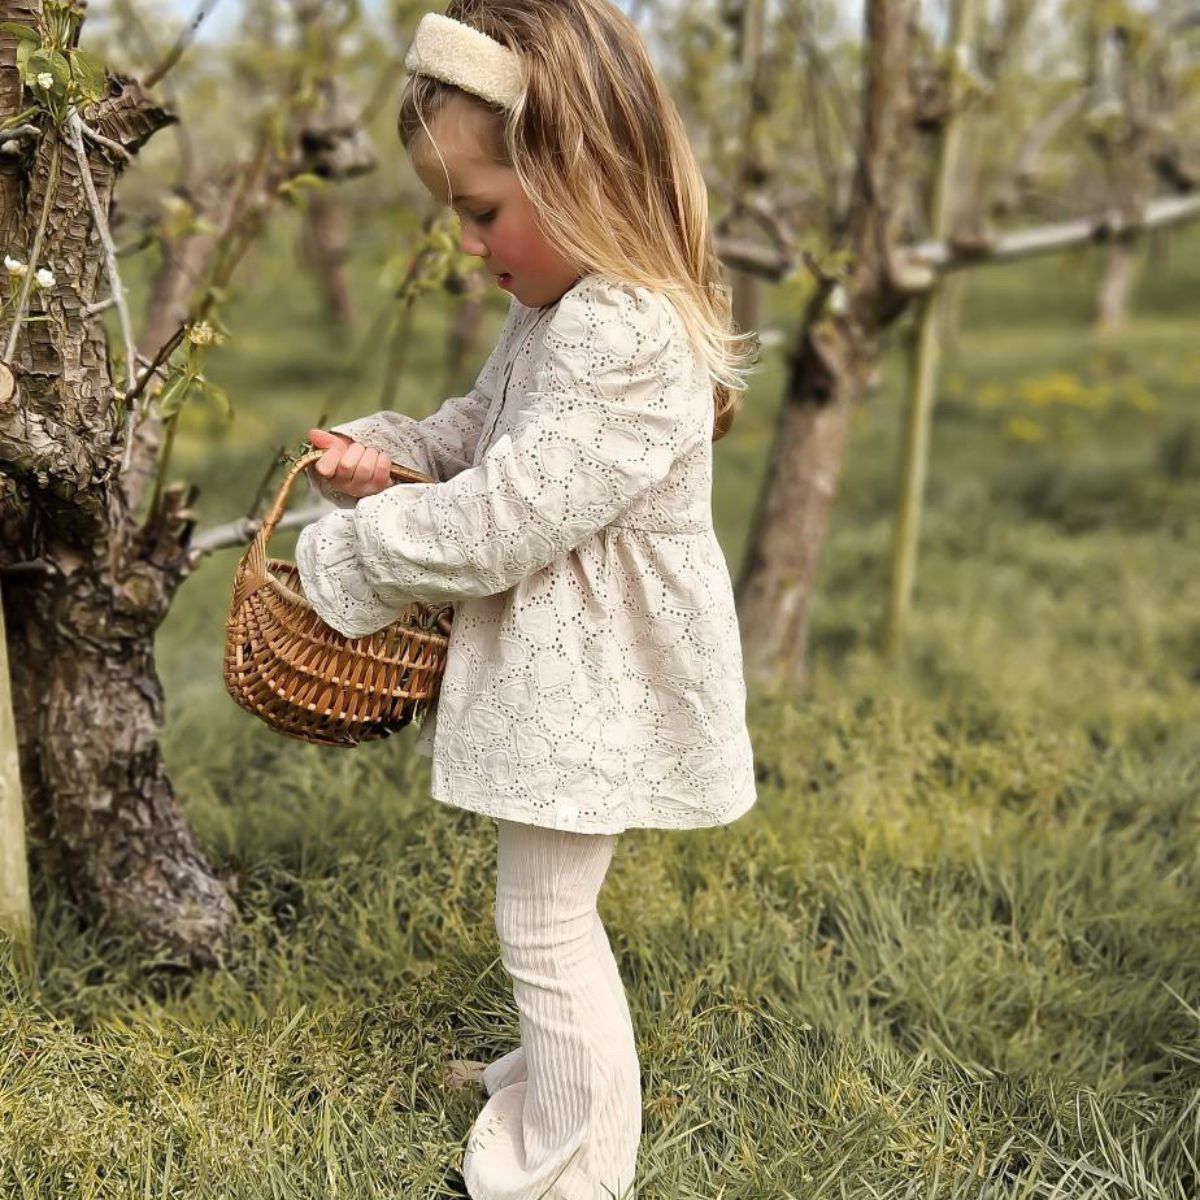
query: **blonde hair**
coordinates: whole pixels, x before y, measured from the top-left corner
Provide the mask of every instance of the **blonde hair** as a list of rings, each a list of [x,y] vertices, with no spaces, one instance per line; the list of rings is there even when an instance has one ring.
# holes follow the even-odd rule
[[[521,54],[527,86],[509,111],[443,81],[417,73],[407,79],[398,114],[398,134],[407,152],[420,131],[434,144],[427,122],[453,94],[464,97],[494,118],[488,151],[498,164],[512,168],[538,215],[542,235],[561,256],[581,270],[648,288],[668,297],[714,385],[714,442],[728,433],[757,356],[758,338],[735,327],[709,220],[707,189],[676,106],[656,74],[643,41],[629,18],[606,0],[451,0],[445,15],[477,29]]]

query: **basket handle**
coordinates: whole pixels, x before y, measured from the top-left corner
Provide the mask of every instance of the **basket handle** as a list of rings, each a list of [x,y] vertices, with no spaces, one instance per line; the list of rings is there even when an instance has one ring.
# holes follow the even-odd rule
[[[267,542],[282,516],[291,486],[297,475],[323,456],[324,450],[318,449],[301,456],[281,483],[271,508],[256,531],[236,571],[231,603],[231,613],[237,610],[248,596],[268,584],[305,608],[311,607],[306,598],[292,590],[268,571]],[[394,463],[390,467],[390,475],[396,482],[437,482],[413,468]]]
[[[309,466],[320,459],[326,453],[322,448],[301,456],[281,483],[273,504],[264,519],[257,535],[264,545],[271,535],[283,514],[292,483],[297,476]],[[396,482],[418,482],[422,483],[437,482],[426,474],[398,463],[391,463],[389,475]]]

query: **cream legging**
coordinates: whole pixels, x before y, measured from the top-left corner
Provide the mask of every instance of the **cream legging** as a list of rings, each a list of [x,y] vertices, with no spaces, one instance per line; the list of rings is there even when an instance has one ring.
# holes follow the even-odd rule
[[[495,920],[503,965],[510,976],[519,1018],[521,1047],[488,1066],[483,1079],[489,1098],[471,1130],[461,1167],[468,1192],[476,1200],[634,1200],[634,1173],[642,1126],[640,1070],[625,990],[595,903],[615,849],[617,835],[585,834],[499,820]]]

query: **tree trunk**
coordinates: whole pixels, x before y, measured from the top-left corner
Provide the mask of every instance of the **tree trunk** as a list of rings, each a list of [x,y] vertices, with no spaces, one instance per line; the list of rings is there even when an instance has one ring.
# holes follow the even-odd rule
[[[0,155],[0,240],[10,254],[28,260],[26,281],[42,266],[53,269],[54,284],[30,292],[28,320],[9,309],[2,343],[13,385],[0,390],[0,568],[9,640],[20,774],[29,802],[31,845],[89,913],[189,967],[214,965],[229,946],[235,910],[177,809],[158,745],[164,701],[153,658],[154,636],[180,585],[204,555],[189,546],[194,522],[181,484],[160,488],[170,443],[153,402],[158,383],[133,362],[139,409],[124,471],[128,374],[120,394],[113,389],[103,323],[94,310],[98,291],[122,296],[108,224],[115,181],[131,155],[175,117],[148,98],[137,81],[110,73],[102,99],[68,115],[61,132],[40,107],[11,135],[30,151]],[[284,105],[286,141],[275,123],[261,127],[250,156],[227,175],[181,185],[216,232],[196,230],[176,236],[167,247],[139,351],[123,305],[118,305],[128,357],[166,360],[185,335],[185,322],[203,318],[255,237],[287,178],[305,173],[333,181],[372,169],[374,155],[348,100],[332,83],[309,94],[300,71]],[[26,100],[15,64],[15,35],[0,31],[0,122],[22,111]],[[0,19],[41,28],[39,0],[0,0]],[[75,47],[84,10],[71,8],[67,53]],[[141,513],[143,494],[155,484],[153,511]],[[77,143],[81,119],[95,134]],[[339,64],[329,55],[325,72],[336,79]]]
[[[68,884],[75,899],[101,921],[133,932],[149,946],[183,957],[190,965],[214,965],[232,927],[233,908],[179,811],[158,747],[164,699],[153,661],[153,634],[173,595],[162,573],[141,563],[120,583],[98,560],[79,561],[72,578],[6,587],[14,602],[10,628],[14,700],[31,804],[48,816],[47,865]],[[65,544],[46,548],[49,560],[65,562],[78,552]]]
[[[346,267],[350,251],[350,235],[344,196],[335,195],[328,181],[348,179],[373,170],[378,160],[370,139],[360,124],[360,113],[347,85],[339,77],[336,60],[329,58],[328,71],[317,83],[320,102],[299,133],[298,149],[306,172],[326,181],[326,185],[307,193],[302,233],[301,258],[317,278],[328,314],[339,325],[348,330],[353,324],[352,292]]]
[[[833,357],[817,349],[831,326],[806,327],[799,352],[792,364],[784,400],[778,418],[767,482],[759,496],[743,569],[737,585],[739,623],[744,632],[744,666],[746,674],[766,689],[802,691],[806,683],[809,604],[841,471],[850,418],[863,387],[864,373],[844,351]]]
[[[865,16],[866,73],[864,78],[862,139],[848,207],[840,223],[853,262],[845,283],[826,278],[808,304],[790,371],[776,441],[737,590],[745,669],[748,678],[771,689],[787,684],[798,693],[806,683],[806,644],[810,600],[844,456],[850,417],[877,363],[883,333],[907,307],[911,294],[895,279],[894,258],[898,198],[904,193],[912,131],[909,62],[915,0],[868,0]]]
[[[150,361],[186,319],[193,303],[197,281],[208,278],[222,235],[232,218],[238,190],[231,173],[187,188],[194,214],[193,227],[175,236],[161,235],[163,262],[152,283],[137,351]],[[144,518],[143,503],[155,481],[163,436],[163,422],[153,404],[135,430],[130,465],[121,478],[124,497],[130,512]],[[146,391],[155,395],[159,387],[153,383]]]
[[[743,84],[746,108],[744,116],[742,149],[734,185],[732,208],[736,215],[753,193],[769,185],[771,173],[765,151],[767,122],[773,107],[774,93],[768,85],[765,55],[765,42],[767,17],[765,0],[741,0],[737,18],[737,52],[739,60],[739,76]],[[734,269],[730,273],[732,317],[739,330],[755,331],[760,323],[762,303],[762,279],[755,274]]]
[[[888,604],[883,627],[883,647],[888,656],[897,656],[902,650],[914,589],[929,451],[929,443],[941,351],[940,341],[943,310],[940,281],[936,281],[917,301],[915,327],[908,349],[908,387]],[[950,73],[945,84],[947,109],[942,120],[933,157],[928,219],[929,235],[940,240],[949,235],[952,223],[951,207],[961,139],[961,95],[956,78]],[[961,0],[952,11],[945,57],[952,63],[968,61],[975,25],[975,0]]]
[[[21,325],[9,365],[18,386],[14,402],[0,407],[0,521],[6,536],[0,551],[0,568],[37,558],[46,569],[9,574],[4,591],[20,769],[31,812],[32,848],[88,912],[193,966],[217,962],[232,930],[233,904],[196,845],[176,805],[158,747],[163,695],[153,664],[154,634],[189,568],[179,490],[168,491],[158,517],[144,530],[129,509],[119,473],[123,414],[114,409],[103,323],[83,309],[109,288],[104,253],[75,154],[44,111],[31,118],[40,131],[28,156],[4,156],[1,225],[4,245],[18,251],[31,273],[46,266],[56,275],[52,287],[30,292],[30,313],[46,319]],[[132,153],[175,118],[149,99],[134,80],[112,75],[105,98],[80,112],[87,124]],[[107,215],[122,158],[83,142],[101,213]],[[22,87],[13,67],[14,41],[6,34],[0,44],[0,120],[21,111]],[[0,18],[39,27],[40,5],[14,1],[0,4]],[[32,262],[47,191],[51,189],[40,248]],[[6,313],[5,346],[13,317]]]
[[[349,254],[349,231],[342,198],[331,194],[324,188],[308,193],[300,245],[301,259],[316,279],[326,312],[334,323],[347,330],[353,326],[354,315],[346,264]]]
[[[1128,319],[1130,301],[1138,263],[1136,245],[1132,238],[1118,237],[1111,240],[1105,245],[1103,269],[1097,286],[1094,314],[1094,322],[1097,328],[1106,331],[1116,331],[1124,327]]]

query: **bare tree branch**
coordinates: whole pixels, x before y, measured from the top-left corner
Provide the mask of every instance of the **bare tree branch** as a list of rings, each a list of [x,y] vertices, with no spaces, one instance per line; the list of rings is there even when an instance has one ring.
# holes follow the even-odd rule
[[[1047,144],[1059,128],[1079,112],[1089,99],[1085,89],[1074,89],[1066,98],[1047,113],[1033,126],[1017,154],[1013,174],[1017,186],[1023,188],[1033,176],[1035,165]]]
[[[188,25],[181,31],[174,44],[161,63],[148,74],[142,82],[142,86],[147,90],[153,88],[177,63],[194,37],[197,30],[218,0],[200,0],[200,4]]]
[[[101,208],[86,152],[83,145],[81,129],[82,121],[73,108],[65,123],[65,138],[74,153],[92,214],[96,232],[104,248],[106,268],[114,302],[117,308],[126,357],[127,394],[133,390],[136,370],[136,349],[131,320],[117,263],[115,248],[105,215]],[[131,403],[126,414],[125,441],[123,469],[127,469],[132,442],[134,404]]]
[[[980,239],[930,240],[896,248],[894,265],[902,272],[908,290],[918,291],[931,284],[934,273],[1005,262],[1058,252],[1093,242],[1097,243],[1190,222],[1200,218],[1200,194],[1158,198],[1145,204],[1140,213],[1112,211]],[[714,241],[721,261],[776,282],[789,277],[800,265],[797,258],[753,239],[719,236]]]
[[[193,565],[209,553],[229,547],[247,545],[257,533],[262,524],[261,518],[241,517],[222,525],[211,527],[192,537],[189,543],[189,555]],[[333,510],[327,502],[284,513],[275,528],[279,530],[301,527]]]
[[[1098,243],[1190,222],[1200,218],[1200,193],[1186,196],[1161,198],[1146,203],[1139,215],[1118,210],[1075,220],[1000,235],[981,243],[964,243],[951,241],[920,243],[906,248],[900,253],[911,263],[944,272],[973,266],[1004,263],[1026,258],[1059,252],[1094,242]]]

